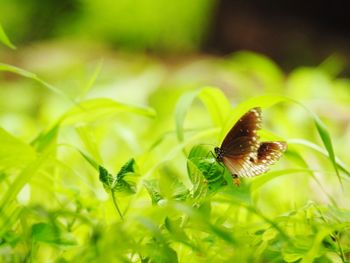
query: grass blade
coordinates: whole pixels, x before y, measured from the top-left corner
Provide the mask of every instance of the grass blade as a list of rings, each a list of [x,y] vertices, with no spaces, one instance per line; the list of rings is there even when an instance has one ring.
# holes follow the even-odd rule
[[[39,83],[45,87],[49,90],[60,96],[65,98],[72,102],[74,104],[76,104],[76,102],[75,102],[64,93],[60,90],[52,85],[39,78],[36,74],[14,66],[8,64],[0,63],[0,71],[5,71],[20,75],[21,76],[26,78],[31,79]]]
[[[10,40],[6,34],[1,24],[0,25],[0,42],[1,42],[8,47],[12,49],[16,49],[16,48],[12,42]]]
[[[221,90],[213,87],[206,87],[199,90],[192,91],[184,94],[179,100],[176,106],[175,117],[177,136],[181,143],[184,139],[184,122],[187,114],[193,102],[197,98],[199,98],[205,106],[215,126],[222,126],[227,118],[228,114],[230,113],[231,107],[229,102]]]
[[[329,158],[329,152],[324,150],[319,146],[313,143],[306,140],[300,139],[291,139],[287,141],[291,144],[297,144],[302,145],[320,153],[326,157]],[[346,175],[350,177],[350,170],[339,158],[335,156],[335,161],[337,168],[344,172]]]
[[[64,125],[70,125],[75,124],[79,122],[91,122],[96,121],[104,117],[113,115],[117,113],[124,112],[129,112],[148,117],[153,117],[156,115],[155,111],[151,108],[147,107],[137,106],[130,105],[115,101],[111,99],[103,98],[99,98],[97,99],[92,99],[84,101],[75,106],[71,109],[66,112],[58,121]]]

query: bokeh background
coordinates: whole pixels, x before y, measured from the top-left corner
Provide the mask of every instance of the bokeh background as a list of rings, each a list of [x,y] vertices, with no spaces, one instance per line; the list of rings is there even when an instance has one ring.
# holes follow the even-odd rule
[[[350,36],[348,12],[350,3],[337,0],[326,3],[315,1],[280,1],[180,0],[169,2],[161,0],[28,0],[0,0],[0,24],[16,49],[0,45],[0,192],[5,193],[0,199],[0,252],[6,262],[20,262],[31,257],[40,262],[97,262],[102,260],[139,262],[142,254],[156,262],[176,262],[175,257],[182,263],[190,258],[197,262],[213,261],[228,262],[233,258],[240,262],[276,262],[321,259],[325,262],[341,262],[350,259],[349,217],[350,201],[349,187],[350,111]],[[264,106],[262,139],[288,140],[290,148],[270,174],[244,181],[241,188],[229,187],[220,190],[215,196],[201,196],[199,201],[186,196],[188,202],[199,202],[184,208],[177,198],[184,192],[194,190],[186,165],[191,147],[196,144],[219,145],[222,138],[222,127],[233,124],[220,117],[234,113],[237,105],[247,110],[249,106]],[[116,213],[110,196],[99,180],[98,173],[81,153],[85,154],[115,175],[130,158],[135,158],[141,178],[150,180],[154,192],[151,198],[141,180],[136,181],[137,195],[117,195],[121,210],[127,219],[123,224]],[[338,166],[329,159],[321,135],[329,132],[335,154],[339,159]],[[325,125],[323,130],[317,130],[312,114],[290,100],[295,100],[317,115]],[[293,238],[293,244],[286,243],[280,228]],[[155,200],[158,194],[164,197],[159,204]],[[174,231],[163,232],[168,225]],[[199,94],[192,93],[206,86]],[[291,98],[287,102],[278,96]],[[338,178],[334,165],[340,170]]]
[[[11,41],[18,47],[14,51],[2,45],[0,49],[1,62],[16,66],[34,73],[60,90],[71,99],[98,97],[112,97],[122,101],[147,105],[152,99],[151,94],[159,89],[170,90],[178,96],[183,91],[206,86],[213,86],[221,88],[234,104],[255,96],[266,94],[278,94],[301,100],[322,116],[342,122],[342,138],[348,137],[349,65],[350,32],[347,11],[349,4],[343,1],[335,1],[325,4],[314,1],[285,1],[279,4],[269,0],[260,1],[198,0],[189,2],[184,0],[168,3],[158,0],[119,1],[105,0],[100,1],[86,0],[43,1],[32,0],[23,5],[20,0],[1,0],[1,24]],[[7,109],[1,123],[17,134],[32,137],[53,118],[70,106],[70,101],[51,93],[37,83],[12,73],[1,72],[2,109]],[[36,114],[34,119],[43,123],[30,125],[24,130],[20,113],[16,118],[15,113],[22,111]],[[58,105],[51,107],[51,100],[57,101]],[[10,95],[12,100],[6,100]]]
[[[34,42],[53,39],[83,39],[90,42],[104,42],[116,49],[152,52],[158,54],[189,54],[193,53],[228,54],[234,51],[245,49],[266,54],[287,69],[302,65],[315,66],[331,54],[338,53],[348,58],[350,54],[348,50],[350,34],[348,29],[349,25],[347,14],[349,6],[348,2],[336,0],[326,4],[315,1],[284,1],[280,4],[270,0],[257,1],[244,1],[212,0],[187,2],[182,0],[175,3],[164,3],[160,1],[118,1],[104,0],[97,3],[91,0],[84,1],[80,0],[48,1],[34,0],[28,1],[24,6],[20,0],[3,0],[0,4],[3,25],[8,32],[11,39],[18,45],[27,45]]]

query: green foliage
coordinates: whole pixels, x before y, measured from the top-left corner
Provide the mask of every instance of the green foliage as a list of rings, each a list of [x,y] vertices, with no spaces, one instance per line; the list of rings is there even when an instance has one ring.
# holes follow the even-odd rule
[[[68,233],[64,236],[64,229],[57,229],[57,225],[52,225],[44,223],[37,223],[32,226],[32,232],[31,236],[33,241],[36,242],[48,243],[58,245],[76,245],[76,242],[73,235]]]
[[[125,0],[121,1],[105,0],[96,1],[90,0],[81,1],[77,0],[63,0],[59,1],[51,0],[32,0],[23,6],[21,0],[2,0],[0,3],[1,17],[4,27],[12,30],[11,37],[18,43],[24,43],[30,41],[44,39],[51,37],[68,37],[79,39],[88,39],[92,41],[107,41],[127,50],[155,50],[169,52],[180,52],[197,50],[205,39],[217,2],[213,0],[191,0],[193,1],[178,0],[174,2],[166,2],[159,0],[148,0],[136,1]],[[0,42],[2,36],[0,26]],[[12,46],[7,39],[6,44]]]
[[[1,261],[8,262],[189,262],[345,262],[350,260],[350,226],[349,187],[348,130],[349,80],[336,78],[337,69],[331,70],[328,62],[315,69],[297,69],[286,76],[270,59],[250,52],[241,52],[222,60],[207,60],[184,66],[177,72],[167,71],[165,65],[149,58],[145,64],[121,59],[110,67],[99,62],[81,80],[81,87],[71,88],[70,73],[59,75],[60,80],[44,71],[43,76],[6,64],[0,64],[0,69],[6,78],[1,78],[0,144],[0,239]],[[239,187],[234,184],[228,171],[216,161],[212,152],[240,116],[252,107],[261,107],[263,111],[263,129],[259,134],[262,140],[286,140],[289,148],[282,158],[268,173],[252,178],[243,178]],[[322,92],[305,89],[323,83]],[[225,83],[224,90],[207,85],[215,84]],[[16,76],[11,83],[5,76]],[[72,77],[79,80],[79,74]]]
[[[228,172],[224,168],[218,164],[213,156],[211,149],[205,148],[200,145],[198,146],[194,146],[189,154],[187,162],[188,175],[193,185],[192,194],[194,199],[205,198],[209,194],[214,193],[225,186],[227,182],[224,176],[225,172]],[[207,158],[209,154],[210,158]]]
[[[104,167],[100,166],[99,167],[99,178],[106,190],[116,192],[124,192],[132,194],[136,192],[135,190],[135,186],[130,182],[128,182],[123,178],[127,175],[131,173],[135,173],[135,169],[134,168],[135,164],[135,160],[134,159],[130,159],[126,164],[124,164],[116,176],[114,178]]]
[[[16,48],[9,39],[6,34],[4,30],[1,25],[0,23],[0,42],[2,42],[2,43],[10,48],[14,49]]]

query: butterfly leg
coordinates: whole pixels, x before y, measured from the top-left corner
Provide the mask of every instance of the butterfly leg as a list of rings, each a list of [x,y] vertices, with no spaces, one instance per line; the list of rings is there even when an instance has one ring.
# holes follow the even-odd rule
[[[211,155],[215,158],[216,160],[216,158],[215,154],[211,151],[209,151],[206,157],[207,159],[208,155],[212,154]]]
[[[224,165],[223,166],[222,162],[215,162],[218,164],[223,168],[222,171],[221,177],[222,176],[223,176],[225,172],[225,168],[226,169]],[[211,151],[208,153],[211,153],[214,158],[216,159],[216,158],[215,154]]]
[[[240,186],[240,182],[241,183],[239,178],[237,174],[232,174],[233,180],[236,186]]]
[[[226,167],[221,163],[223,162],[216,162],[223,168],[222,173],[222,175],[224,175]]]

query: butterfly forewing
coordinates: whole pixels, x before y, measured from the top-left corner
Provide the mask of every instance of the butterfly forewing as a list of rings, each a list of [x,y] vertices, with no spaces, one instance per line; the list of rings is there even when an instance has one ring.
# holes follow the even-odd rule
[[[257,133],[261,126],[261,108],[253,108],[241,117],[238,121],[229,132],[224,139],[220,148],[223,154],[232,158],[246,158],[252,153],[256,153],[259,145],[258,141],[259,139]]]

